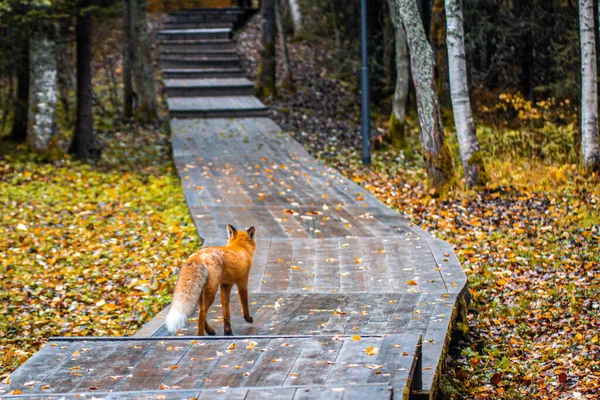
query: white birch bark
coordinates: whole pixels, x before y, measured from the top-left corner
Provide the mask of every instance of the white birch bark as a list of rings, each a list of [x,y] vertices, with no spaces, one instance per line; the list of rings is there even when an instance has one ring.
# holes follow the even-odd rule
[[[582,81],[581,86],[582,94],[581,100],[582,160],[584,165],[589,168],[600,168],[600,153],[598,141],[598,103],[595,28],[593,0],[579,0],[579,11],[581,54]]]
[[[301,34],[303,27],[303,18],[302,14],[298,0],[289,0],[289,4],[292,18],[294,27],[294,31],[295,35]]]
[[[54,25],[45,26],[33,30],[30,37],[30,84],[28,114],[28,142],[33,150],[40,153],[44,153],[48,150],[48,146],[55,132],[55,119],[57,96],[57,73],[58,69]]]
[[[476,132],[469,95],[465,49],[462,6],[462,0],[445,0],[447,31],[447,41],[450,83],[452,105],[465,178],[469,188],[484,182],[485,173],[482,160],[479,154],[480,148]]]
[[[399,124],[404,124],[405,120],[406,105],[409,89],[409,84],[410,64],[407,45],[406,34],[399,15],[396,0],[388,0],[391,15],[391,19],[395,32],[395,46],[396,68],[397,76],[393,104],[393,110],[394,118]]]
[[[436,188],[445,189],[451,182],[453,174],[453,167],[448,147],[444,142],[444,136],[440,116],[439,104],[435,90],[433,53],[426,36],[421,18],[415,0],[397,0],[398,10],[405,29],[410,55],[412,75],[415,86],[420,127],[420,138],[423,150],[423,155],[431,185]]]

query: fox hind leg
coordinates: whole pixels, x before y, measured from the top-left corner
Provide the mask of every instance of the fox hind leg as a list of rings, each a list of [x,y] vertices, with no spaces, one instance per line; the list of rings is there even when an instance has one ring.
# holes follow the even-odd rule
[[[222,311],[224,327],[224,336],[233,336],[231,325],[230,316],[230,305],[229,305],[232,286],[231,284],[222,284],[221,287],[220,298],[221,296]]]
[[[208,310],[213,303],[216,296],[217,286],[213,285],[207,284],[204,288],[202,292],[201,299],[199,302],[198,332],[198,336],[204,336],[204,331],[210,335],[214,335],[215,331],[210,326],[207,322],[206,317]]]
[[[242,308],[244,320],[249,323],[253,323],[253,319],[250,315],[248,301],[248,285],[246,281],[244,284],[239,284],[238,286],[238,290],[239,298]]]

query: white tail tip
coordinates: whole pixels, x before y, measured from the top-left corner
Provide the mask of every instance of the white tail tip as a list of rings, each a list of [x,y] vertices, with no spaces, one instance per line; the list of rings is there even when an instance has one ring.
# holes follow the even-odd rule
[[[165,323],[167,331],[171,334],[175,333],[187,325],[187,318],[186,314],[172,307],[167,315]]]

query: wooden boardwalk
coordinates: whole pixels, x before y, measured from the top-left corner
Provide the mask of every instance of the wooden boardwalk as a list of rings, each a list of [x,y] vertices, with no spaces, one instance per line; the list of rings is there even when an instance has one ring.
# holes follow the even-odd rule
[[[163,326],[165,309],[132,338],[55,338],[11,375],[11,384],[0,386],[0,398],[35,398],[172,399],[194,398],[261,399],[428,399],[434,397],[452,325],[466,287],[466,277],[450,245],[429,235],[334,170],[320,164],[266,116],[266,107],[251,95],[251,83],[239,74],[239,60],[222,66],[209,60],[238,59],[231,53],[230,30],[242,15],[239,10],[179,12],[169,17],[169,30],[162,34],[161,54],[168,56],[165,85],[173,118],[171,123],[174,157],[182,182],[188,206],[205,245],[225,244],[227,223],[240,227],[257,226],[257,250],[250,279],[250,310],[255,323],[244,322],[237,302],[232,302],[232,327],[236,337],[194,337],[196,318],[175,337],[169,337]],[[212,327],[223,329],[219,301],[209,311]]]

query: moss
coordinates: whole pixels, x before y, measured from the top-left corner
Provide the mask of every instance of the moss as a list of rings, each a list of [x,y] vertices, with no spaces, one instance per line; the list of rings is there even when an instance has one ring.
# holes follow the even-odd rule
[[[486,184],[489,179],[485,166],[484,157],[482,151],[478,151],[471,154],[471,156],[467,162],[469,168],[473,167],[477,167],[477,174],[476,181],[472,182],[472,186],[482,186]]]
[[[405,128],[404,123],[398,120],[393,112],[392,112],[389,123],[389,129],[388,134],[390,141],[395,148],[399,150],[405,150],[408,148],[408,144],[406,138]]]
[[[438,154],[434,156],[429,152],[424,153],[424,158],[428,169],[429,181],[430,186],[436,189],[436,194],[442,197],[446,195],[454,183],[454,171],[452,159],[449,147],[447,143],[443,143],[441,148]]]

